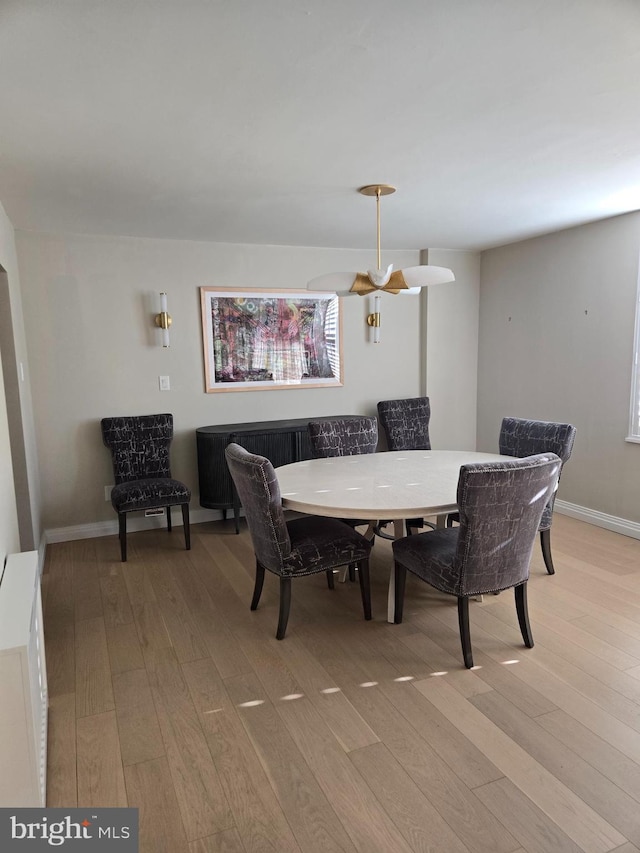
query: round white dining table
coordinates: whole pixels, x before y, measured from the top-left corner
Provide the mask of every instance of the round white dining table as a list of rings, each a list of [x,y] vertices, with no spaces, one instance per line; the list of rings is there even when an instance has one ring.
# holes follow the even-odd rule
[[[403,535],[402,521],[406,519],[437,516],[441,527],[447,514],[457,510],[456,495],[460,468],[462,464],[490,462],[513,458],[494,454],[467,451],[433,450],[411,450],[305,460],[276,468],[284,508],[309,514],[332,517],[370,520],[373,525],[380,519],[394,521],[395,537]],[[390,577],[388,620],[393,622],[394,573],[392,568]]]

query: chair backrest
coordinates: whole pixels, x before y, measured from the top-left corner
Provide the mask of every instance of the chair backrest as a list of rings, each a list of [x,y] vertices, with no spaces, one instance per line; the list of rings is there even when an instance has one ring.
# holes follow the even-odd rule
[[[315,458],[335,457],[367,454],[376,452],[378,436],[376,418],[364,417],[354,418],[337,418],[320,421],[310,421],[308,425],[309,435],[313,453]]]
[[[505,417],[502,422],[499,438],[499,449],[501,454],[519,457],[524,457],[541,453],[554,453],[560,458],[562,463],[561,468],[570,458],[576,434],[576,428],[571,424],[530,420],[510,417]],[[550,528],[552,523],[552,514],[557,492],[554,491],[542,515],[540,526],[541,530]]]
[[[260,564],[270,571],[278,573],[282,571],[283,561],[291,552],[291,543],[284,517],[279,486],[273,465],[266,457],[251,453],[235,442],[226,447],[225,454],[229,470],[244,509],[256,557]]]
[[[136,480],[152,478],[171,478],[170,461],[170,446],[173,435],[173,414],[164,414],[102,418],[101,425],[103,442],[111,450],[114,475],[116,485]]]
[[[520,458],[541,453],[553,453],[560,457],[563,464],[570,458],[576,434],[576,428],[571,424],[530,420],[510,417],[505,417],[502,422],[499,438],[499,452],[504,455],[508,455]]]
[[[380,401],[377,405],[377,409],[386,438],[388,450],[392,451],[401,450],[431,450],[429,431],[430,409],[430,402],[428,397],[412,398]]]
[[[556,487],[561,465],[559,457],[551,452],[519,459],[462,465],[460,472],[457,493],[460,521],[454,567],[458,574],[459,595],[470,595],[495,591],[515,586],[527,580],[531,555],[543,510]]]

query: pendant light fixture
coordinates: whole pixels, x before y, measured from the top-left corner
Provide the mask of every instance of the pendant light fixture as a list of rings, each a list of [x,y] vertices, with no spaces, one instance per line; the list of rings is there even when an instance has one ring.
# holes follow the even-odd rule
[[[395,192],[396,188],[386,183],[362,186],[358,191],[365,196],[376,196],[377,230],[377,267],[364,273],[356,272],[341,272],[322,275],[308,282],[307,289],[336,292],[338,296],[355,295],[365,296],[369,294],[382,292],[394,294],[418,294],[421,287],[454,281],[455,277],[451,269],[430,265],[419,265],[393,271],[393,264],[382,270],[381,257],[380,198]]]

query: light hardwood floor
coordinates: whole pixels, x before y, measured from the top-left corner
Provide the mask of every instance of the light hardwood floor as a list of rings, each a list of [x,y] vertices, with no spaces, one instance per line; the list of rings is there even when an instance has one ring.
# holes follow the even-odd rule
[[[43,585],[47,660],[50,692],[48,806],[134,806],[140,809],[141,851],[177,853],[327,851],[465,853],[632,853],[640,850],[640,542],[556,514],[552,535],[556,575],[548,577],[536,542],[528,588],[534,649],[523,648],[511,591],[471,604],[471,632],[476,669],[468,672],[462,666],[455,601],[409,577],[403,625],[385,622],[390,543],[378,539],[371,559],[373,622],[363,622],[358,583],[339,584],[330,592],[323,574],[294,581],[288,637],[275,641],[279,584],[268,573],[259,610],[249,612],[255,566],[249,536],[222,522],[192,526],[192,551],[184,552],[182,530],[130,534],[128,563],[121,564],[116,536],[48,546]]]

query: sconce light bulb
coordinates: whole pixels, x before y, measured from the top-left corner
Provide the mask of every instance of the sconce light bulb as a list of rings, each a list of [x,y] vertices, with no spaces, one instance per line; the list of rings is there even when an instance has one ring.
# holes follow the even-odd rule
[[[167,296],[166,292],[160,292],[160,303],[161,311],[155,317],[155,324],[162,330],[162,346],[166,348],[170,346],[169,337],[169,328],[172,323],[172,319],[167,310]]]

